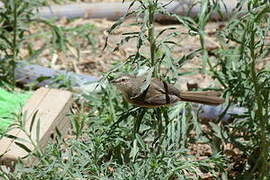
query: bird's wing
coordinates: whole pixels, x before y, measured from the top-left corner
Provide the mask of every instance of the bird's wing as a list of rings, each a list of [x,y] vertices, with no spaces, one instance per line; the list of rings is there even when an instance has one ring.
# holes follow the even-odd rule
[[[179,99],[178,97],[174,95],[170,95],[166,96],[167,95],[161,95],[163,96],[158,96],[150,97],[144,100],[147,102],[147,103],[155,106],[156,104],[156,106],[165,105],[172,104],[178,101]]]
[[[179,96],[180,91],[172,85],[164,81],[161,81],[157,79],[153,79],[152,82],[153,88],[155,88],[155,89],[163,94],[168,94],[172,95]]]

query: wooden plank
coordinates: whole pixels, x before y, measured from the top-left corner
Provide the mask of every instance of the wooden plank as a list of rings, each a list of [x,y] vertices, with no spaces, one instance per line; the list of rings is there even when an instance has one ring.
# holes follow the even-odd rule
[[[24,105],[25,110],[26,110],[30,111],[28,113],[33,115],[34,107],[37,107],[42,99],[40,98],[40,101],[36,101],[39,99],[39,97],[45,97],[49,91],[50,90],[45,88],[41,88],[37,90],[27,102],[25,106]],[[12,139],[4,137],[0,141],[0,155],[4,153],[10,146],[14,141],[14,139]],[[20,130],[20,129],[17,128],[15,129],[10,130],[7,134],[14,135],[12,136],[17,136]]]
[[[70,123],[68,118],[66,116],[72,103],[72,95],[70,92],[61,90],[53,89],[41,88],[36,91],[23,108],[23,112],[26,113],[25,128],[25,132],[20,129],[14,129],[7,133],[20,138],[28,141],[28,142],[6,138],[0,139],[0,154],[6,153],[0,160],[2,164],[10,165],[12,160],[16,162],[19,158],[23,158],[27,156],[28,152],[16,145],[16,142],[21,143],[28,147],[33,152],[35,148],[28,137],[27,134],[31,135],[31,139],[38,147],[43,148],[47,143],[49,138],[56,128],[63,134],[67,131],[66,130]],[[31,165],[34,161],[33,159],[26,158],[22,159],[26,165]],[[36,112],[36,117],[32,127],[32,130],[30,134],[30,129],[32,118]],[[40,125],[38,126],[38,120]]]

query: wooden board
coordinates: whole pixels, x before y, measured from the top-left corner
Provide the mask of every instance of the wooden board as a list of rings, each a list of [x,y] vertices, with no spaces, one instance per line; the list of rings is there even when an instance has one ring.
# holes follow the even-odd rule
[[[68,91],[59,90],[55,89],[41,88],[37,90],[27,102],[23,108],[23,113],[25,116],[25,132],[18,128],[10,130],[7,134],[18,137],[20,139],[13,139],[5,137],[0,140],[0,163],[8,166],[12,166],[19,158],[27,165],[33,164],[35,160],[34,158],[28,158],[27,156],[29,153],[25,150],[17,145],[16,143],[22,144],[32,151],[34,151],[35,147],[26,134],[26,133],[30,135],[33,142],[40,148],[44,148],[47,144],[49,139],[57,128],[63,136],[67,131],[68,127],[70,127],[70,121],[67,116],[69,112],[72,102],[72,93]],[[34,119],[31,132],[30,134],[30,128],[33,117],[36,113],[35,121]]]

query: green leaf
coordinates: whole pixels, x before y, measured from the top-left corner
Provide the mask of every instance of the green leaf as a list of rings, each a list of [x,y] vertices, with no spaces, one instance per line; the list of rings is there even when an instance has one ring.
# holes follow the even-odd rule
[[[31,121],[29,129],[30,133],[32,132],[32,128],[35,120],[36,118],[36,116],[38,112],[38,110],[36,110],[33,115],[31,119]]]
[[[215,134],[218,138],[223,139],[222,133],[221,132],[221,128],[217,125],[215,123],[209,122],[210,125]]]
[[[140,95],[148,88],[150,84],[152,79],[152,75],[153,73],[154,67],[152,67],[148,70],[144,84],[140,87],[140,94],[138,95]]]
[[[27,152],[30,153],[31,151],[27,146],[19,142],[15,141],[15,144]]]
[[[38,119],[36,126],[36,143],[39,144],[40,138],[40,119]]]
[[[139,147],[137,145],[137,140],[136,138],[133,142],[133,146],[130,153],[130,158],[132,158],[132,161],[135,161],[137,155],[139,151]]]
[[[147,145],[145,144],[141,136],[137,133],[135,135],[137,141],[143,149],[144,150],[146,150]]]

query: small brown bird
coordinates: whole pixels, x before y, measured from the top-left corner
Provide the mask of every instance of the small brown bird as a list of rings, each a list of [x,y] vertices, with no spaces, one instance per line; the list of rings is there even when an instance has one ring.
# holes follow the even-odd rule
[[[129,75],[123,75],[111,81],[122,93],[127,101],[138,106],[145,107],[157,107],[174,104],[178,101],[186,101],[204,104],[209,105],[218,105],[224,103],[224,98],[217,97],[217,93],[213,91],[197,92],[185,91],[181,91],[176,88],[172,85],[160,80],[156,79],[152,79],[149,86],[141,93],[141,88],[145,82],[145,78],[140,76],[137,77]]]

